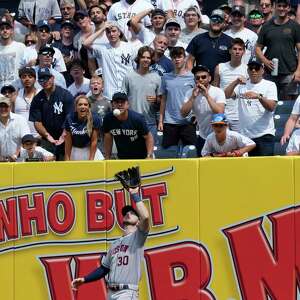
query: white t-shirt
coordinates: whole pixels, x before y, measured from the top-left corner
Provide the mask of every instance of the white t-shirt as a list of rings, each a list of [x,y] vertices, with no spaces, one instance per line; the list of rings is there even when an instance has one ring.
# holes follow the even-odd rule
[[[294,131],[289,141],[288,145],[286,149],[286,153],[292,152],[296,152],[300,153],[300,129],[298,129]]]
[[[19,77],[18,74],[18,70],[20,69],[21,65],[21,59],[22,59],[25,48],[26,48],[24,44],[14,41],[12,41],[9,45],[5,46],[3,46],[0,42],[0,88],[5,85],[9,85],[14,83]]]
[[[112,47],[110,43],[99,45],[93,45],[92,47],[94,56],[97,60],[102,69],[104,81],[104,90],[103,94],[106,98],[111,100],[114,93],[121,90],[122,86],[122,82],[124,77],[129,71],[133,70],[134,62],[135,56],[136,58],[137,49],[135,48],[129,43],[121,41],[119,47]]]
[[[266,110],[262,105],[258,99],[247,99],[243,98],[243,94],[248,91],[252,91],[256,93],[261,94],[265,97],[270,100],[278,101],[277,94],[277,89],[275,83],[264,79],[262,79],[259,83],[253,84],[248,79],[245,85],[237,85],[234,91],[238,100],[239,118],[241,120],[240,125],[240,133],[250,138],[257,138],[267,134],[275,135],[275,130],[273,116],[273,112]]]
[[[244,76],[246,78],[248,77],[247,70],[247,65],[242,63],[240,66],[236,67],[232,67],[229,62],[225,62],[227,63],[221,63],[219,64],[220,88],[224,91],[226,87],[240,76]],[[228,98],[227,100],[226,98],[225,114],[226,114],[228,120],[239,120],[238,111],[238,102],[232,98]]]
[[[201,138],[206,139],[208,135],[212,132],[212,128],[210,123],[212,118],[213,113],[207,101],[206,96],[205,98],[202,94],[198,95],[193,103],[193,105],[192,110],[195,115],[197,119],[199,131]],[[224,93],[220,88],[210,85],[208,92],[209,94],[216,103],[225,104],[226,102],[225,94]],[[192,94],[193,89],[191,89],[186,92],[184,103],[188,101]]]
[[[43,148],[39,146],[36,146],[33,154],[33,158],[38,158],[42,160],[43,160],[47,157],[52,157],[54,156],[53,153],[50,152]],[[20,155],[18,161],[23,161],[29,157],[27,150],[26,150],[22,147],[21,146]]]
[[[243,40],[245,44],[246,50],[245,54],[243,55],[242,62],[246,64],[247,64],[251,56],[255,55],[255,48],[256,42],[258,37],[256,33],[251,30],[247,29],[249,28],[244,28],[241,30],[236,32],[231,29],[228,30],[224,32],[226,34],[233,38],[233,39],[238,38],[242,39]]]
[[[299,95],[296,100],[293,107],[291,114],[296,115],[300,115],[300,95]]]
[[[202,156],[206,156],[215,153],[219,153],[219,154],[241,149],[241,148],[252,145],[256,144],[249,138],[240,134],[240,133],[233,131],[232,131],[228,129],[226,133],[226,139],[224,143],[225,144],[220,145],[217,140],[214,132],[208,135],[201,153]],[[242,156],[248,156],[248,153],[246,153]]]
[[[128,41],[131,37],[131,33],[128,29],[127,22],[134,16],[146,10],[150,9],[154,9],[153,5],[151,4],[146,0],[137,0],[131,5],[126,2],[126,0],[121,0],[121,1],[114,3],[111,7],[108,13],[107,18],[108,21],[116,21],[120,27],[123,33],[127,39]],[[143,20],[143,24],[146,26],[150,26],[151,22],[149,16],[146,16]]]
[[[179,39],[174,47],[184,47],[182,48],[186,49],[188,45],[187,44],[182,42],[181,42]],[[170,51],[169,48],[167,48],[164,54],[167,58],[171,59],[170,55]],[[187,51],[186,53],[186,57],[188,55]]]
[[[55,52],[53,57],[53,61],[52,66],[56,71],[60,72],[64,72],[67,70],[66,67],[61,51],[57,48],[53,47],[53,48]],[[21,64],[22,66],[26,66],[31,60],[37,59],[38,55],[37,51],[34,45],[31,47],[26,47],[24,51],[24,54],[22,58]]]
[[[83,82],[78,88],[75,84],[75,82],[68,87],[68,91],[74,96],[79,95],[77,94],[82,93],[87,94],[89,92],[90,88],[89,89],[90,80],[84,77],[83,80]]]

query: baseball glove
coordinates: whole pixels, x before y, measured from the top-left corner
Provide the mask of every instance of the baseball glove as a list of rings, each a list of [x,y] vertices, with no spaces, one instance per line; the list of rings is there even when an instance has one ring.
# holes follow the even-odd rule
[[[129,188],[135,188],[141,185],[141,180],[139,168],[138,166],[135,167],[133,167],[126,170],[121,171],[115,174],[115,178],[120,181],[123,187],[127,190],[129,190]]]

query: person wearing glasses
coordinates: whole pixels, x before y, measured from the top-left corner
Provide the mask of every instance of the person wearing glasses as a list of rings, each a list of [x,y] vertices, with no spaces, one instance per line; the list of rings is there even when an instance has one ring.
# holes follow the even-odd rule
[[[24,43],[26,47],[34,47],[37,42],[38,41],[37,36],[35,32],[30,32],[26,34],[24,39]]]
[[[207,156],[216,157],[235,157],[248,156],[248,152],[254,149],[256,145],[255,142],[239,133],[229,130],[228,125],[228,121],[225,114],[214,114],[212,118],[211,124],[213,131],[212,133],[208,135],[201,153],[203,157]]]
[[[210,70],[207,66],[202,65],[198,65],[192,68],[192,72],[194,75],[195,86],[187,91],[185,95],[184,102],[180,110],[182,117],[185,117],[192,112],[193,112],[197,120],[198,127],[199,131],[199,134],[196,146],[198,155],[200,158],[202,149],[205,143],[206,138],[212,131],[210,123],[213,114],[220,113],[224,113],[226,99],[224,93],[221,89],[210,84],[212,78]]]
[[[223,33],[224,23],[224,19],[225,15],[223,11],[218,8],[211,13],[209,28],[208,32],[203,33],[196,36],[192,39],[188,46],[186,50],[189,54],[186,65],[189,70],[191,70],[196,62],[196,65],[205,64],[209,68],[210,74],[214,74],[214,70],[216,66],[220,63],[229,61],[230,57],[229,50],[232,42],[232,38],[227,35]]]
[[[247,27],[251,30],[257,34],[259,34],[260,31],[264,22],[264,16],[262,12],[256,9],[254,9],[250,11],[248,15],[248,22]]]
[[[248,73],[249,79],[245,79],[243,76],[239,77],[230,84],[229,84],[225,90],[225,94],[227,98],[232,98],[238,100],[238,108],[240,123],[240,133],[252,139],[256,144],[256,148],[249,152],[249,156],[272,156],[274,153],[274,141],[275,131],[273,115],[277,102],[277,89],[275,83],[267,80],[263,79],[264,67],[261,61],[256,57],[252,57],[248,63]]]
[[[259,5],[260,10],[262,13],[264,17],[264,23],[272,19],[273,15],[273,0],[260,0]]]

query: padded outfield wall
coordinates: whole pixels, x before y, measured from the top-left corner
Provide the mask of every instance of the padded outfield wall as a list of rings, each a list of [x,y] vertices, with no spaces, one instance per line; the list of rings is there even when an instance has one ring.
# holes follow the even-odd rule
[[[142,196],[151,214],[151,230],[145,246],[145,255],[140,292],[140,300],[208,300],[212,299],[225,300],[243,299],[252,300],[292,300],[297,299],[297,279],[300,286],[300,159],[288,157],[274,157],[270,158],[212,159],[133,161],[30,163],[0,164],[0,299],[11,300],[66,300],[105,299],[106,291],[104,282],[100,281],[83,285],[76,294],[71,291],[70,283],[74,277],[85,275],[100,264],[100,257],[104,255],[113,240],[121,236],[121,208],[129,199],[113,176],[116,172],[134,165],[139,165],[142,173]]]

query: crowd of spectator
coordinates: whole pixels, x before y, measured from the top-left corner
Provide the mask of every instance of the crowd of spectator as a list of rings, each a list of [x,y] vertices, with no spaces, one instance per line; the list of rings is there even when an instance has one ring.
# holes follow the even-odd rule
[[[109,159],[154,159],[156,151],[163,151],[175,147],[193,146],[198,157],[274,156],[275,133],[274,114],[278,100],[295,102],[286,124],[280,142],[286,146],[286,155],[300,155],[300,131],[298,123],[300,114],[300,4],[295,5],[288,0],[258,0],[255,7],[242,0],[232,0],[217,7],[206,16],[202,11],[202,1],[194,0],[48,0],[38,1],[20,0],[17,16],[4,8],[0,9],[0,161],[98,160]]]

